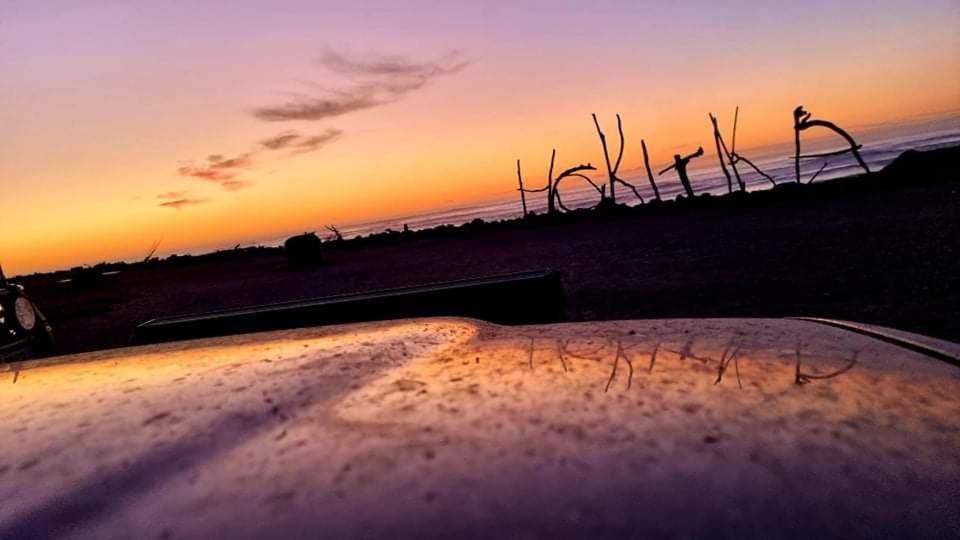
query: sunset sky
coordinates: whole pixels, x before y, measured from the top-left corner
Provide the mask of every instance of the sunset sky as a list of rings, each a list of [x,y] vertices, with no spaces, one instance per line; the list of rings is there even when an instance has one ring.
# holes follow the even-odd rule
[[[160,254],[247,243],[306,230],[510,195],[515,187],[515,159],[523,160],[533,181],[540,182],[553,147],[561,165],[603,161],[589,113],[596,112],[610,130],[619,111],[627,134],[624,169],[640,166],[639,138],[647,139],[655,166],[680,149],[712,144],[706,113],[712,110],[728,122],[736,105],[742,106],[739,149],[792,140],[791,110],[799,104],[842,125],[859,126],[960,109],[960,4],[955,0],[647,2],[609,1],[228,1],[0,0],[0,261],[8,275],[141,257],[160,239]]]

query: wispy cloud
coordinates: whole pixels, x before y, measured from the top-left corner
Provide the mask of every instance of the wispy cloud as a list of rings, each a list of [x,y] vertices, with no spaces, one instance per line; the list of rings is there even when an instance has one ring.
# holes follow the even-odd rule
[[[259,144],[265,148],[271,150],[282,150],[296,143],[301,137],[296,131],[288,131],[260,141]]]
[[[302,96],[282,104],[255,109],[251,114],[264,121],[321,120],[392,103],[425,86],[435,78],[458,73],[470,64],[455,51],[433,61],[417,62],[401,56],[371,55],[360,57],[347,56],[332,50],[325,50],[318,62],[331,72],[350,80],[346,86],[326,91],[323,95]],[[177,169],[178,175],[217,184],[227,191],[239,191],[254,184],[238,176],[254,168],[264,154],[278,152],[294,155],[314,152],[340,139],[345,134],[341,129],[329,128],[318,134],[306,134],[296,131],[286,131],[259,141],[253,150],[231,157],[220,154],[209,154],[200,164],[192,163],[184,164]],[[200,204],[207,200],[187,197],[185,192],[169,192],[158,196],[164,200],[160,206],[178,209],[191,205]]]
[[[331,96],[322,98],[301,97],[282,105],[258,108],[253,113],[256,118],[266,121],[320,120],[344,115],[353,112],[378,106],[387,103],[375,95],[373,89],[362,87],[357,87],[350,90],[334,91]]]
[[[214,154],[207,157],[207,163],[203,165],[185,165],[176,170],[182,176],[218,183],[226,189],[233,191],[251,184],[234,180],[241,170],[250,169],[253,165],[254,152],[248,152],[235,157],[227,158],[220,154]]]
[[[339,139],[343,134],[342,130],[331,128],[320,134],[310,136],[302,135],[295,131],[289,131],[281,133],[273,137],[260,141],[260,145],[265,149],[277,151],[282,150],[291,150],[293,154],[307,153],[315,151]]]
[[[459,58],[459,53],[454,51],[437,60],[428,62],[416,62],[402,56],[392,55],[373,55],[348,57],[331,49],[326,49],[322,54],[319,61],[325,67],[333,72],[353,77],[382,76],[400,78],[423,78],[452,73],[464,68],[469,63]]]
[[[221,186],[225,189],[229,191],[238,191],[244,189],[253,185],[253,183],[248,181],[240,180],[227,180],[222,182],[221,181]]]
[[[188,206],[198,205],[207,202],[206,199],[180,198],[159,203],[158,206],[178,210]]]
[[[210,154],[203,165],[187,164],[176,169],[179,175],[219,184],[223,188],[229,191],[237,191],[252,186],[253,182],[237,179],[241,173],[254,167],[263,152],[287,151],[292,155],[314,152],[342,137],[344,132],[338,129],[331,128],[319,134],[313,135],[305,135],[295,131],[287,131],[258,142],[258,148],[232,157],[226,157],[222,154]],[[171,195],[179,192],[170,192]]]
[[[321,65],[333,72],[355,80],[347,87],[330,90],[319,96],[301,96],[282,104],[258,108],[251,113],[262,121],[315,121],[339,116],[395,102],[412,92],[422,88],[435,78],[456,73],[467,67],[469,62],[461,59],[458,53],[453,52],[438,60],[426,62],[417,62],[398,56],[387,56],[349,57],[327,49],[320,59]]]
[[[187,206],[202,204],[208,200],[190,197],[188,191],[183,191],[170,191],[157,194],[156,198],[164,202],[157,203],[159,207],[169,208],[179,210]]]
[[[157,199],[170,200],[180,199],[186,197],[187,193],[186,191],[171,191],[162,193],[156,195]]]
[[[224,158],[221,154],[208,155],[209,169],[227,169],[248,168],[252,167],[253,163],[252,159],[253,155],[252,151],[233,158]]]
[[[178,173],[182,176],[192,177],[194,178],[216,182],[226,181],[232,179],[234,175],[230,173],[213,170],[207,167],[183,166],[178,169]]]

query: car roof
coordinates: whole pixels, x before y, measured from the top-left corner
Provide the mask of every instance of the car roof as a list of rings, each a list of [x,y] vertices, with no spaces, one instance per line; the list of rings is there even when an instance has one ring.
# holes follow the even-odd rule
[[[817,322],[776,319],[689,319],[618,321],[507,327],[466,319],[420,319],[315,328],[163,344],[87,354],[18,366],[0,385],[0,537],[152,535],[173,537],[518,536],[754,536],[776,531],[782,536],[895,534],[932,535],[957,530],[960,477],[960,369],[914,350]],[[942,350],[957,351],[957,344],[927,339]]]

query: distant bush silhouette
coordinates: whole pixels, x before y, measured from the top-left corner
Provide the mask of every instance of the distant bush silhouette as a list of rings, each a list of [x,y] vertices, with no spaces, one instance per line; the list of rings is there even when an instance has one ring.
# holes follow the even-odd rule
[[[321,263],[322,241],[315,233],[304,233],[288,238],[284,244],[284,250],[289,264],[294,267],[298,267],[315,265]]]
[[[344,239],[341,233],[337,227],[333,225],[326,225],[326,229],[335,235],[330,240],[337,242],[342,242]]]
[[[73,267],[69,270],[68,279],[63,282],[74,288],[83,289],[87,289],[100,287],[106,283],[106,277],[104,274],[104,269],[102,263],[94,266],[79,266]]]

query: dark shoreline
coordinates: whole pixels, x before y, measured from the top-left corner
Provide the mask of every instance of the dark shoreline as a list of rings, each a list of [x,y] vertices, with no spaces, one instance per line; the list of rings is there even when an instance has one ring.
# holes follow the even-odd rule
[[[101,265],[100,270],[120,270],[100,284],[85,288],[57,284],[65,272],[18,277],[54,324],[62,352],[69,353],[125,345],[135,324],[153,317],[453,279],[547,266],[561,272],[566,294],[565,320],[682,317],[817,315],[887,325],[960,342],[960,147],[920,153],[908,151],[880,172],[807,185],[783,184],[771,190],[607,209],[600,211],[580,210],[564,215],[439,227],[420,231],[386,233],[325,244],[325,264],[313,269],[290,270],[280,248],[246,248],[190,257],[176,256],[150,263]]]

